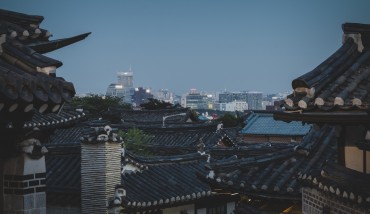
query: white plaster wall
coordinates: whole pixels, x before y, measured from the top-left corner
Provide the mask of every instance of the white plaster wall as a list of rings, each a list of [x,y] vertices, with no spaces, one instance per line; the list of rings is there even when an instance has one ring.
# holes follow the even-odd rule
[[[192,205],[187,205],[175,207],[169,208],[163,210],[163,214],[180,214],[181,209],[182,210],[186,210],[188,214],[194,214],[195,212],[194,213],[195,208],[194,204],[190,204]]]
[[[227,203],[227,214],[232,214],[235,208],[235,202],[231,202]]]
[[[4,174],[17,175],[25,175],[39,173],[46,173],[45,158],[43,155],[41,158],[37,159],[32,159],[26,154],[22,154],[22,155],[15,157],[7,159],[4,166]]]
[[[202,209],[197,209],[197,214],[207,214],[207,208],[200,208]]]
[[[346,167],[360,172],[363,172],[363,151],[359,149],[355,146],[346,146],[345,149],[345,163]],[[370,158],[369,159],[370,161]]]
[[[23,153],[25,160],[24,167],[23,171],[24,170],[23,174],[25,175],[37,173],[45,173],[46,171],[45,160],[45,156],[43,156],[39,159],[31,159],[28,155],[24,154]]]

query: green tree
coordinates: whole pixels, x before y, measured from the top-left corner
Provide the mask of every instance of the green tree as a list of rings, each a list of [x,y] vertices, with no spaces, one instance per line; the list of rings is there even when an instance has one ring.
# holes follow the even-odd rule
[[[224,128],[230,127],[234,127],[238,126],[243,127],[244,125],[244,120],[236,111],[236,114],[235,115],[231,113],[228,112],[224,114],[217,119],[216,122],[222,122]]]
[[[84,109],[90,117],[98,117],[100,116],[102,112],[106,111],[111,107],[116,107],[120,108],[131,109],[131,105],[123,102],[121,98],[108,96],[100,96],[95,94],[95,95],[88,96],[82,97],[74,97],[71,103],[69,104],[75,107],[79,107]]]
[[[160,100],[152,98],[148,98],[148,102],[141,104],[140,103],[140,108],[141,107],[148,110],[154,110],[165,109],[174,108],[178,108],[179,106],[178,104],[174,105],[170,103]]]
[[[129,129],[127,132],[120,130],[117,134],[122,137],[124,141],[124,146],[127,150],[139,155],[150,155],[150,152],[145,149],[145,144],[150,138],[150,136],[145,134],[142,130],[135,128],[131,128],[133,129]]]

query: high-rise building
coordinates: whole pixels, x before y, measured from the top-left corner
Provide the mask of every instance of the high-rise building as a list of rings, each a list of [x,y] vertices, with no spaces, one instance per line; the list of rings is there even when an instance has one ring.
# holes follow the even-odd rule
[[[112,96],[116,97],[123,98],[124,96],[123,86],[119,84],[115,84],[113,83],[109,85],[106,92],[106,96]]]
[[[181,106],[186,108],[197,109],[208,109],[208,99],[207,95],[200,94],[196,89],[191,89],[191,91],[190,93],[183,96],[181,100]]]
[[[117,72],[117,74],[118,84],[122,85],[125,88],[132,88],[133,86],[133,72],[131,72],[131,67],[129,72]]]
[[[132,103],[132,97],[134,93],[133,80],[133,73],[130,68],[128,72],[117,72],[117,83],[113,83],[109,85],[107,89],[106,96],[114,96],[122,98],[123,102],[128,103]]]
[[[156,99],[169,103],[174,104],[174,100],[175,98],[173,93],[167,89],[161,89],[158,91],[153,93],[155,99]]]
[[[253,110],[262,110],[262,103],[263,93],[261,92],[247,92],[247,97],[248,109]]]
[[[224,92],[219,94],[219,103],[231,103],[235,101],[242,102],[246,102],[249,110],[261,110],[262,108],[262,100],[263,96],[262,92],[248,92],[242,91],[244,92]]]
[[[134,93],[132,97],[132,101],[134,106],[141,106],[139,105],[148,102],[149,97],[150,98],[153,98],[153,94],[152,96],[151,91],[149,88],[146,89],[142,87],[137,87],[139,88],[135,88]]]

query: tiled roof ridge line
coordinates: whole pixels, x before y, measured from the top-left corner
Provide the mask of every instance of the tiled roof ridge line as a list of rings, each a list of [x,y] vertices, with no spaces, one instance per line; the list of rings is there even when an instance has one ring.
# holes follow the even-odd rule
[[[44,17],[43,16],[35,15],[30,15],[18,12],[11,11],[2,9],[0,9],[0,18],[6,20],[10,20],[14,21],[18,24],[22,25],[23,26],[30,26],[31,24],[35,24],[39,25],[44,19]]]
[[[233,159],[229,161],[225,162],[221,162],[211,163],[207,164],[211,170],[222,170],[222,169],[230,167],[230,166],[239,167],[242,169],[248,169],[257,166],[263,165],[272,161],[275,161],[294,156],[295,153],[294,148],[288,148],[277,152],[268,153],[258,156],[254,157],[250,157],[238,159]]]
[[[313,81],[309,87],[305,89],[303,93],[306,93],[306,96],[301,99],[298,103],[299,106],[304,109],[307,108],[309,102],[313,99],[315,95],[321,92],[323,88],[324,88],[334,79],[335,79],[345,72],[356,59],[355,55],[359,53],[353,54],[356,48],[353,44],[346,52],[335,61],[326,69],[320,70],[322,72],[317,76],[309,80],[311,82]],[[302,93],[303,88],[295,88],[293,93]]]
[[[260,114],[259,114],[252,112],[252,115],[250,119],[249,120],[249,116],[245,122],[246,122],[246,126],[242,129],[246,129],[250,127],[253,123],[254,122],[260,117]]]
[[[321,92],[314,101],[315,105],[324,105],[325,98],[327,98],[336,88],[340,86],[340,84],[344,82],[346,79],[347,78],[353,74],[353,72],[360,68],[365,61],[366,60],[370,58],[370,51],[365,51],[365,52],[361,54],[361,55],[352,66],[343,73],[343,77],[337,78],[332,84],[332,86],[324,91]]]
[[[198,152],[196,152],[188,154],[177,155],[165,156],[140,156],[126,150],[125,151],[125,156],[122,158],[128,158],[128,159],[133,161],[133,162],[147,166],[154,165],[160,165],[178,163],[185,163],[203,160],[209,157],[207,156],[209,155],[205,154],[203,155]]]
[[[311,169],[312,165],[314,165],[321,156],[321,155],[326,149],[329,146],[331,138],[334,137],[335,133],[335,131],[333,127],[326,136],[323,136],[324,138],[324,142],[323,140],[322,144],[314,154],[314,155],[307,164],[305,168],[300,172],[299,171],[299,176],[307,176],[307,172],[308,174],[310,169]],[[321,138],[322,136],[320,136],[320,140]],[[319,144],[318,142],[317,144]]]
[[[354,46],[354,42],[352,38],[348,39],[347,39],[345,43],[336,51],[323,62],[320,64],[315,68],[309,72],[304,74],[297,78],[292,81],[292,87],[294,90],[301,87],[306,88],[312,88],[315,84],[316,82],[311,80],[319,79],[319,75],[329,67],[333,63],[343,56],[350,49]]]

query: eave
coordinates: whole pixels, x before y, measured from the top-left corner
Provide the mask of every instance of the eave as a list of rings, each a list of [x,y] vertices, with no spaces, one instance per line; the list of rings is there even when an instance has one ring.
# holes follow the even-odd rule
[[[301,121],[305,123],[312,123],[321,124],[325,123],[330,124],[336,124],[357,125],[362,124],[366,125],[370,124],[370,117],[368,113],[363,111],[349,112],[310,112],[294,111],[292,112],[288,111],[280,112],[274,113],[274,120],[280,120],[288,122],[295,121]]]
[[[41,54],[47,53],[64,47],[72,44],[82,40],[86,38],[87,36],[91,34],[91,32],[82,34],[76,36],[63,39],[54,40],[50,41],[39,42],[28,44],[26,45],[31,48],[35,51]]]

